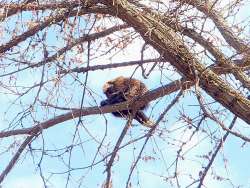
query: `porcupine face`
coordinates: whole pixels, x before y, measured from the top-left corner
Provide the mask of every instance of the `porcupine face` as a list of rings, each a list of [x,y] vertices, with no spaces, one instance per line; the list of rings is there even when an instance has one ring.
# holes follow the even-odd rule
[[[103,89],[104,94],[108,97],[106,98],[110,98],[115,94],[119,93],[121,89],[122,84],[123,84],[124,77],[121,76],[117,78],[109,81],[104,84]]]
[[[104,84],[103,89],[104,94],[109,98],[110,98],[113,92],[113,89],[114,85],[112,83],[108,82]]]

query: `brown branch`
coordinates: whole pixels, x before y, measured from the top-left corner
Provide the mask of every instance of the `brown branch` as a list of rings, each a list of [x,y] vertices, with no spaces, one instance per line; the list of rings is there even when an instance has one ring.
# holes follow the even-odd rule
[[[188,28],[184,27],[176,22],[176,20],[173,24],[173,18],[166,15],[161,15],[156,13],[151,12],[154,16],[152,17],[156,17],[162,21],[174,30],[180,32],[180,34],[184,34],[192,39],[197,42],[207,50],[216,58],[217,64],[224,64],[220,62],[226,61],[231,62],[230,60],[225,57],[224,56],[212,43],[202,37],[200,34],[193,30]],[[240,70],[245,71],[243,70],[249,69],[250,63],[250,62],[249,58],[245,58],[238,60],[233,60],[232,62],[238,66],[235,66],[234,70]],[[88,12],[93,13],[106,14],[114,16],[117,16],[116,11],[110,11],[110,9],[105,7],[92,7],[92,8],[88,10]],[[228,74],[230,69],[231,68],[224,67],[222,68],[225,69]],[[132,2],[136,5],[138,3]],[[140,6],[142,6],[141,3]]]
[[[159,124],[165,116],[170,109],[178,102],[180,98],[183,94],[183,90],[181,90],[177,95],[166,108],[160,115],[155,124],[148,132],[147,136],[139,153],[136,160],[133,164],[130,171],[129,176],[126,183],[126,188],[129,188],[129,185],[132,174],[136,166],[141,158],[142,153],[150,137],[151,137],[158,126]]]
[[[140,97],[136,98],[135,102],[134,100],[113,105],[101,107],[90,107],[81,109],[73,110],[72,111],[55,117],[51,119],[33,126],[29,128],[19,129],[7,131],[0,132],[0,138],[7,137],[15,135],[29,134],[30,135],[36,134],[42,130],[49,128],[55,125],[63,122],[69,120],[76,118],[80,116],[84,116],[96,114],[110,113],[111,112],[123,110],[128,108],[128,106],[139,107],[137,106],[142,106],[146,103],[168,94],[172,93],[179,90],[180,88],[184,88],[184,89],[188,88],[192,86],[192,82],[184,80],[178,80],[166,85],[153,90]]]
[[[137,65],[147,64],[148,63],[152,63],[163,62],[164,59],[162,58],[157,58],[155,59],[147,59],[142,61],[140,60],[129,61],[117,63],[113,63],[101,65],[95,65],[87,67],[79,67],[67,70],[63,69],[60,70],[56,73],[61,74],[71,73],[73,72],[80,73],[84,73],[88,71],[104,70],[107,69],[122,67]],[[232,69],[227,67],[222,67],[216,64],[212,64],[214,65],[208,66],[217,74],[225,74],[232,73]],[[248,65],[250,61],[238,60],[233,61],[238,64],[234,71],[240,70],[244,70],[245,71],[250,69],[250,68]],[[0,75],[0,77],[8,76],[17,72],[25,70],[31,67],[34,67],[42,65],[41,63],[47,63],[47,61],[46,60],[38,63],[25,68],[21,69],[15,71]],[[73,108],[68,108],[60,107],[66,110],[72,109]]]
[[[212,155],[211,159],[210,159],[208,164],[205,168],[201,175],[199,182],[198,188],[201,188],[202,185],[207,173],[214,161],[217,155],[217,154],[221,148],[223,144],[226,140],[229,134],[229,132],[228,133],[227,131],[221,140],[217,147]],[[235,116],[231,123],[229,127],[229,131],[230,130],[234,127],[237,117]]]
[[[201,36],[200,34],[193,30],[182,26],[175,21],[173,23],[173,19],[172,17],[168,17],[166,14],[162,15],[159,14],[154,12],[150,12],[153,16],[162,21],[168,26],[172,28],[174,30],[180,32],[180,34],[183,34],[189,37],[200,44],[202,46],[212,54],[216,60],[217,65],[219,66],[213,66],[217,73],[222,74],[229,73],[233,73],[237,71],[244,71],[249,69],[250,67],[250,60],[247,56],[242,59],[236,60],[230,60],[226,57],[225,57],[223,53],[210,42]],[[110,11],[110,9],[108,8],[94,7],[88,12],[95,13],[106,14],[114,16],[117,16],[116,11]],[[248,86],[249,88],[249,78],[248,78],[244,75],[243,74],[241,81],[243,80]],[[136,5],[137,3],[132,2]],[[224,66],[226,65],[231,65],[229,66]],[[141,3],[140,6],[142,6]]]
[[[234,33],[228,25],[226,21],[220,13],[213,8],[214,7],[214,3],[210,1],[192,0],[177,0],[182,3],[186,3],[191,5],[195,7],[200,11],[202,12],[211,19],[212,19],[214,23],[217,27],[220,32],[229,45],[230,45],[238,51],[238,53],[244,53],[248,54],[250,51],[250,47],[244,43],[244,41],[240,39]]]
[[[117,13],[117,17],[121,18],[124,21],[133,26],[136,31],[140,33],[144,40],[150,44],[161,54],[162,54],[166,61],[168,61],[180,72],[184,75],[190,80],[194,80],[198,76],[200,80],[201,87],[212,97],[218,102],[228,109],[247,123],[250,124],[250,101],[245,98],[242,94],[232,88],[222,79],[211,70],[200,63],[198,61],[189,51],[185,45],[174,31],[158,19],[152,16],[150,12],[143,11],[127,2],[126,3],[122,3],[119,1],[106,0],[108,1],[103,2],[107,5]]]
[[[250,142],[250,138],[247,137],[243,135],[238,132],[236,132],[226,127],[223,122],[220,121],[214,114],[210,109],[209,107],[207,111],[207,109],[204,102],[203,103],[204,99],[202,96],[199,91],[199,86],[196,85],[195,89],[197,98],[201,108],[206,117],[207,117],[216,122],[223,130],[228,132],[236,136],[237,137],[241,138],[241,139],[246,141],[249,142]]]
[[[226,57],[225,56],[220,50],[215,47],[212,43],[205,39],[199,34],[195,31],[191,29],[184,27],[181,25],[175,22],[173,22],[173,18],[172,17],[168,17],[166,14],[163,16],[159,14],[154,12],[150,12],[152,16],[152,17],[156,17],[157,19],[161,19],[167,26],[189,37],[200,44],[202,46],[212,54],[216,60],[216,62],[221,69],[226,69],[222,72],[232,73],[235,77],[238,80],[242,83],[243,87],[248,88],[250,91],[250,80],[248,76],[243,72],[250,64],[250,60],[246,58],[246,60],[244,57],[244,64],[234,64],[234,61],[232,61]],[[103,10],[99,13],[109,14],[110,15],[116,16],[116,12],[114,11],[110,12],[110,11]]]
[[[38,4],[35,2],[27,4],[23,3],[19,4],[15,3],[0,3],[0,8],[1,6],[4,10],[3,13],[0,14],[0,21],[2,21],[8,17],[9,17],[17,13],[25,11],[51,10],[62,9],[72,9],[80,5],[78,0],[75,1],[63,2],[50,3],[42,4]]]
[[[129,108],[137,108],[144,105],[144,104],[156,99],[172,93],[181,89],[185,90],[189,88],[195,84],[190,81],[182,79],[183,80],[174,81],[164,86],[155,89],[150,91],[139,97],[137,97],[133,100],[113,105],[106,106],[102,107],[89,107],[81,109],[75,109],[70,112],[57,116],[51,119],[28,128],[5,131],[0,132],[0,138],[9,137],[9,136],[26,134],[31,135],[37,134],[41,131],[49,128],[58,124],[78,117],[83,116],[108,113],[112,112],[119,111]],[[250,142],[250,138],[247,137],[237,132],[230,130],[221,123],[220,121],[216,121],[223,130],[227,131],[236,136],[247,142]]]
[[[70,13],[70,12],[68,9],[67,11],[63,11],[61,14],[57,14],[57,15],[53,17],[49,16],[44,22],[40,23],[39,23],[35,26],[34,26],[27,31],[22,34],[15,37],[5,44],[1,45],[0,48],[0,53],[3,53],[9,50],[13,47],[14,47],[19,43],[25,41],[28,37],[32,36],[38,32],[49,26],[62,20],[66,18],[70,15],[78,13],[75,11]]]
[[[214,57],[219,65],[226,68],[231,69],[232,74],[234,75],[236,79],[240,81],[244,87],[249,89],[250,91],[250,80],[248,76],[240,69],[230,60],[226,58],[224,54],[219,50],[210,42],[206,40],[199,34],[195,31],[191,29],[183,27],[180,24],[174,23],[174,25],[171,18],[165,17],[163,21],[172,28],[177,30],[183,34],[191,38],[195,41],[196,41],[211,53]],[[241,49],[243,47],[245,51],[246,49],[243,44],[244,44],[242,40],[241,42],[236,40],[235,43],[239,43],[236,45],[240,45]],[[217,17],[221,16],[216,13],[218,12],[212,13],[211,12],[215,10],[213,10],[206,14],[211,14]],[[230,32],[225,32],[233,34],[229,36],[231,40],[230,40],[231,42],[232,38],[236,38],[237,37],[232,35],[234,35],[231,30]],[[229,27],[224,25],[222,29],[230,30],[230,28]],[[198,0],[194,0],[195,2],[200,1]],[[225,20],[223,20],[224,22],[220,21],[224,24]],[[228,43],[232,46],[234,44]],[[206,6],[208,6],[207,3],[206,1]],[[206,10],[202,9],[204,13],[204,11]],[[193,1],[189,1],[187,2],[191,2]],[[199,5],[197,8],[200,7]],[[218,22],[217,27],[219,24]],[[194,4],[195,8],[197,5],[195,6]],[[218,20],[220,19],[215,19]]]
[[[117,141],[110,158],[107,164],[107,167],[105,171],[107,171],[107,175],[105,184],[105,188],[109,188],[111,183],[111,169],[116,155],[125,136],[128,130],[131,126],[132,120],[135,114],[135,110],[134,112],[128,120]]]
[[[109,28],[104,31],[97,33],[90,34],[88,35],[84,35],[81,37],[68,44],[68,45],[58,50],[55,54],[50,56],[39,62],[34,64],[29,64],[29,66],[23,68],[10,72],[0,75],[0,77],[2,77],[14,74],[21,71],[25,70],[29,68],[39,67],[45,64],[55,60],[63,54],[75,46],[84,42],[89,41],[95,40],[108,35],[116,31],[126,28],[128,28],[128,25],[126,24],[122,24],[124,25],[120,25]],[[72,72],[70,71],[63,70],[59,72],[61,73]],[[75,72],[74,70],[73,72]]]
[[[90,34],[88,35],[84,35],[81,37],[75,40],[66,46],[57,51],[55,54],[49,57],[42,61],[37,63],[38,64],[31,65],[31,67],[37,67],[52,61],[56,59],[61,55],[75,46],[84,42],[88,41],[92,41],[108,35],[119,30],[124,29],[130,27],[126,24],[122,24],[124,25],[120,25],[109,28],[101,32],[97,33]]]
[[[7,175],[17,162],[17,161],[21,154],[29,143],[31,143],[32,139],[36,136],[34,135],[30,135],[32,136],[28,136],[21,145],[15,154],[12,158],[10,162],[9,162],[7,166],[4,170],[0,175],[0,183],[2,182]]]
[[[248,76],[244,73],[242,69],[241,69],[236,65],[229,59],[217,48],[213,45],[213,43],[207,40],[194,30],[189,28],[184,27],[181,25],[175,22],[173,22],[173,18],[166,15],[164,15],[163,19],[162,19],[165,24],[175,30],[189,37],[200,44],[202,46],[211,53],[216,60],[216,63],[221,67],[227,68],[227,70],[231,70],[230,72],[234,75],[236,79],[240,81],[244,87],[249,89],[250,91],[250,80]],[[250,61],[247,62],[250,64]]]
[[[35,26],[32,27],[27,31],[15,37],[5,44],[1,45],[0,48],[0,54],[5,52],[9,50],[14,47],[21,42],[25,41],[27,38],[32,36],[38,32],[51,25],[56,23],[69,17],[76,16],[74,15],[80,16],[84,14],[85,14],[98,11],[100,12],[105,11],[106,13],[106,9],[104,8],[92,7],[87,9],[83,8],[79,10],[69,10],[71,9],[64,10],[54,16],[48,16],[43,23],[39,23]]]
[[[69,72],[73,72],[82,73],[89,71],[102,70],[110,68],[125,67],[127,66],[140,65],[148,63],[152,63],[159,62],[163,60],[162,58],[157,58],[153,59],[147,59],[142,61],[142,60],[129,61],[125,62],[117,63],[113,63],[102,65],[96,65],[88,67],[82,67],[78,68],[78,67],[73,69],[67,70],[62,70],[58,72],[61,74]]]

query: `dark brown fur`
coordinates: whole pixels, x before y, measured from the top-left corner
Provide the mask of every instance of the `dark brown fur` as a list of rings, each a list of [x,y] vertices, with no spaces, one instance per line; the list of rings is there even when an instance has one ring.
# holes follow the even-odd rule
[[[105,83],[103,87],[103,91],[107,97],[107,99],[101,102],[101,106],[109,105],[118,103],[131,100],[135,97],[141,96],[142,95],[148,91],[148,90],[144,83],[136,79],[123,77],[124,76],[121,76],[116,78]],[[146,104],[137,111],[134,118],[135,119],[139,122],[145,126],[150,127],[154,124],[150,121],[143,112],[142,110],[146,108],[148,104]],[[128,118],[129,114],[133,111],[129,109],[111,113],[117,117],[123,117]]]

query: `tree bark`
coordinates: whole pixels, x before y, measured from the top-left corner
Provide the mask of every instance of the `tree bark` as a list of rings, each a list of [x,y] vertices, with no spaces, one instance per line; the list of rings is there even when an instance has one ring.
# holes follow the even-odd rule
[[[137,32],[139,32],[146,42],[153,46],[164,58],[165,60],[170,62],[180,73],[184,75],[189,79],[195,81],[199,81],[200,87],[204,89],[208,94],[225,107],[237,116],[239,117],[247,123],[250,124],[250,101],[248,100],[242,95],[231,87],[215,73],[211,69],[206,67],[200,63],[198,61],[189,51],[188,49],[175,32],[161,21],[163,19],[155,17],[149,10],[141,10],[127,1],[123,0],[119,0],[115,1],[111,0],[108,0],[103,3],[110,7],[114,12],[115,10],[117,16],[125,22],[132,26]]]

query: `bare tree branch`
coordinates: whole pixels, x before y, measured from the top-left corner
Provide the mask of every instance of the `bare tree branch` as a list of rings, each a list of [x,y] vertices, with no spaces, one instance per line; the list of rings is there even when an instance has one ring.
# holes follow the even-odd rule
[[[30,135],[32,136],[28,136],[23,142],[15,154],[12,158],[8,165],[7,166],[4,170],[0,175],[0,184],[4,179],[14,166],[17,162],[17,161],[24,150],[28,144],[30,144],[32,140],[35,136],[36,135]]]
[[[194,0],[188,1],[184,0],[180,0],[180,2],[185,3],[192,5],[202,12],[210,18],[211,18],[223,36],[228,43],[229,44],[233,47],[240,53],[249,53],[250,49],[250,47],[243,42],[243,40],[239,39],[234,33],[231,29],[226,22],[226,21],[219,12],[214,9],[214,3],[210,1],[203,2],[199,0]]]
[[[203,182],[207,174],[207,172],[208,172],[216,157],[219,151],[225,142],[229,134],[229,132],[226,132],[212,155],[211,159],[210,159],[208,164],[204,170],[201,174],[201,176],[199,182],[198,188],[202,188],[201,187],[203,184]],[[229,127],[229,130],[231,130],[234,126],[236,122],[237,118],[236,116],[235,116],[232,121]]]
[[[193,80],[197,74],[200,78],[201,82],[201,87],[211,96],[236,115],[242,119],[250,125],[250,101],[248,100],[238,92],[233,89],[211,70],[207,68],[203,65],[198,62],[187,49],[185,45],[180,41],[178,36],[174,32],[171,28],[167,27],[167,26],[157,19],[152,18],[150,12],[143,12],[137,9],[128,2],[124,4],[119,2],[114,3],[110,1],[106,1],[106,4],[110,6],[113,10],[117,12],[117,16],[133,26],[141,35],[144,39],[146,41],[154,47],[160,54],[164,54],[163,56],[167,62],[168,61],[189,79]]]

